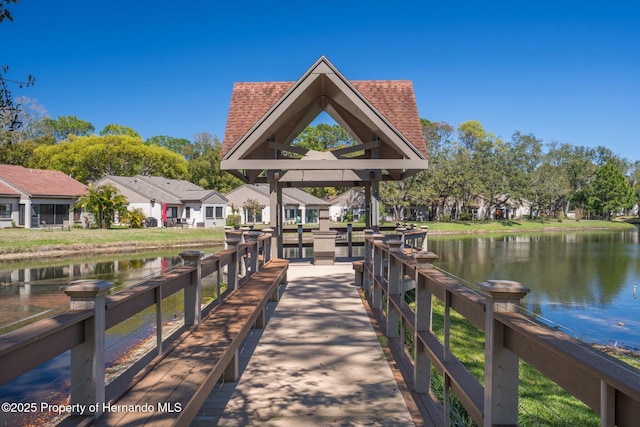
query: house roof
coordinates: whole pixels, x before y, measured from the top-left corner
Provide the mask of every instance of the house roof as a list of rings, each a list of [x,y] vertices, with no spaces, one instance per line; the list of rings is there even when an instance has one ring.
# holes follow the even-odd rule
[[[365,192],[363,188],[359,187],[353,187],[348,190],[340,194],[333,197],[327,199],[327,202],[331,204],[331,206],[341,206],[362,207],[366,206],[365,196]]]
[[[0,181],[0,195],[3,196],[20,196],[21,193],[12,187]]]
[[[116,176],[108,176],[99,181],[110,180],[131,190],[151,200],[173,204],[180,204],[189,201],[205,201],[212,204],[224,204],[228,201],[224,197],[214,190],[206,190],[186,180],[180,180],[151,176],[136,175],[132,177]]]
[[[257,183],[259,184],[245,184],[233,190],[226,194],[227,199],[235,203],[240,204],[252,197],[246,196],[249,192],[254,194],[257,201],[262,204],[269,205],[269,200],[270,192],[268,184]],[[284,187],[282,190],[283,205],[290,205],[323,206],[329,206],[329,203],[306,192],[297,188],[288,188]],[[240,200],[239,198],[245,199]]]
[[[347,181],[367,181],[385,179],[402,179],[428,167],[428,157],[419,117],[412,83],[407,80],[390,81],[386,80],[348,81],[325,57],[321,57],[297,82],[234,83],[222,150],[221,169],[227,170],[247,182],[267,182],[269,176],[260,172],[267,170],[285,172],[297,171],[316,172],[315,174],[289,174],[287,181],[301,186],[338,184]],[[355,145],[323,152],[318,152],[294,145],[295,138],[323,111],[327,113],[355,139]],[[374,176],[370,171],[378,171]],[[344,171],[353,172],[345,175]]]
[[[30,196],[51,197],[77,197],[86,194],[88,190],[86,185],[59,171],[25,168],[21,166],[0,164],[0,179],[21,192]]]

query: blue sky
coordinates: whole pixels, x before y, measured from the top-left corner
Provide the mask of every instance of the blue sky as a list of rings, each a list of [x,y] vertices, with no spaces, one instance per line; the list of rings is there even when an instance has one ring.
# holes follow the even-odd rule
[[[26,95],[44,106],[51,117],[74,115],[93,123],[98,131],[111,122],[132,127],[144,137],[163,135],[191,139],[198,132],[208,132],[222,139],[234,81],[295,81],[323,54],[349,79],[412,79],[421,117],[434,121],[445,121],[456,127],[466,120],[479,120],[488,132],[509,140],[514,131],[533,134],[544,141],[605,147],[630,160],[640,160],[640,3],[634,1],[438,1],[288,1],[272,2],[195,0],[182,2],[136,0],[100,2],[82,1],[21,0],[10,8],[15,21],[0,23],[0,64],[9,65],[12,79],[35,75],[36,86],[13,91],[14,96]]]

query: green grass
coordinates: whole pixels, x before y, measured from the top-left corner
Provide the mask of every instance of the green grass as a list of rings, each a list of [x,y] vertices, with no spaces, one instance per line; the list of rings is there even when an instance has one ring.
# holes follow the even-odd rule
[[[599,416],[583,403],[521,360],[520,365],[519,408],[519,425],[526,426],[552,425],[557,426],[599,426]],[[463,364],[480,383],[484,385],[484,348],[485,342],[484,333],[455,311],[451,309],[450,350]],[[441,301],[434,299],[433,316],[433,331],[443,342],[444,320],[444,309]],[[475,425],[455,397],[451,403],[453,410],[458,412],[454,417],[454,425],[470,426]],[[432,387],[442,398],[442,380],[439,374],[432,377]],[[406,341],[410,341],[414,338],[407,334]]]
[[[69,231],[56,230],[50,231],[44,231],[40,229],[24,229],[12,228],[0,229],[0,256],[9,254],[47,252],[55,250],[88,250],[98,248],[119,248],[123,251],[150,248],[158,248],[176,246],[186,246],[190,244],[205,245],[215,245],[224,243],[224,230],[221,226],[216,228],[159,228],[127,229],[123,228],[106,230],[73,228]]]

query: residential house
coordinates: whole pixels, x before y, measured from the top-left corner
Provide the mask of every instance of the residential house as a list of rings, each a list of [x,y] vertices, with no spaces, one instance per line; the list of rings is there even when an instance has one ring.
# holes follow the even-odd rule
[[[226,221],[225,207],[227,203],[227,199],[214,190],[207,190],[188,181],[151,176],[136,175],[131,177],[117,176],[106,176],[95,183],[96,187],[110,182],[128,199],[128,210],[141,209],[148,218],[147,225],[160,227],[165,226],[194,226],[207,227],[224,226]]]
[[[361,187],[353,187],[339,195],[327,198],[327,202],[330,203],[329,213],[332,220],[338,222],[347,220],[351,216],[351,221],[359,221],[366,213],[367,206],[366,205],[365,190]]]
[[[241,221],[246,224],[270,222],[270,192],[268,184],[260,183],[256,184],[245,184],[225,194],[228,200],[227,215],[235,213],[241,215]],[[306,223],[319,223],[319,209],[329,207],[329,203],[295,187],[286,187],[282,189],[283,219],[283,224]],[[253,201],[261,208],[254,212],[249,207],[249,201]]]
[[[87,193],[87,186],[67,175],[59,171],[25,168],[21,166],[0,164],[0,228],[11,227],[15,225],[27,228],[37,228],[44,225],[69,224],[80,221],[80,212],[73,209],[77,199]]]

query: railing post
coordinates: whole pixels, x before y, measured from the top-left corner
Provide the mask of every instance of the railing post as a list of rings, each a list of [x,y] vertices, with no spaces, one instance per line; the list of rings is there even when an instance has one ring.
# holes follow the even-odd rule
[[[414,327],[415,332],[414,339],[414,358],[415,362],[414,371],[414,390],[419,393],[428,393],[430,389],[431,377],[431,366],[426,347],[418,336],[420,331],[432,331],[432,293],[428,288],[424,276],[420,273],[433,267],[432,262],[439,257],[431,252],[420,252],[413,254],[416,261],[416,269],[415,280],[416,284],[415,293],[415,299],[416,301]]]
[[[400,312],[396,309],[391,301],[391,295],[402,295],[403,264],[391,253],[402,253],[402,248],[403,244],[401,240],[391,240],[386,243],[389,248],[389,264],[387,286],[387,292],[389,297],[387,300],[386,337],[398,337],[398,323],[400,319]]]
[[[422,225],[420,229],[424,232],[421,248],[422,251],[428,251],[428,228],[430,228],[426,225]]]
[[[303,258],[303,224],[298,224],[297,226],[298,240],[298,258]]]
[[[383,281],[384,259],[382,246],[378,245],[384,240],[384,235],[380,233],[375,233],[372,235],[373,243],[372,242],[373,250],[373,262],[371,286],[371,308],[382,311],[382,289],[378,286],[376,286],[376,276],[382,284]]]
[[[199,325],[201,321],[202,286],[201,281],[201,259],[204,253],[200,251],[186,251],[179,254],[184,261],[185,265],[190,265],[195,267],[195,269],[191,274],[191,280],[189,285],[184,290],[184,322],[185,326]]]
[[[362,285],[365,292],[365,295],[370,304],[371,300],[371,287],[372,279],[370,273],[372,270],[372,241],[373,229],[364,229],[364,251],[363,256],[364,260],[363,277],[363,281]]]
[[[238,289],[239,285],[238,272],[239,274],[239,259],[238,252],[241,241],[241,239],[235,238],[226,239],[226,243],[229,249],[233,249],[231,256],[231,260],[227,267],[227,279],[228,285],[227,290],[233,290]]]
[[[82,405],[86,408],[96,409],[91,412],[97,416],[103,413],[103,408],[105,401],[105,330],[106,322],[105,297],[107,293],[113,286],[112,282],[101,280],[77,280],[61,288],[71,299],[70,310],[94,310],[94,316],[85,320],[85,339],[83,343],[71,349],[71,405]]]
[[[353,257],[352,242],[353,227],[352,223],[348,223],[347,226],[347,233],[348,253],[348,257],[351,258]]]
[[[397,227],[396,227],[395,231],[399,236],[399,240],[400,240],[402,244],[401,247],[403,251],[405,247],[405,234],[407,230],[405,227],[401,226]]]
[[[250,248],[250,265],[251,274],[256,273],[259,269],[258,254],[259,256],[259,237],[262,233],[258,231],[252,231],[247,232],[247,241],[256,243]]]
[[[263,251],[263,264],[267,264],[270,261],[271,257],[271,250],[273,230],[272,228],[266,228],[262,230],[268,238],[264,241],[265,245]]]
[[[485,363],[484,426],[503,425],[518,425],[518,391],[519,375],[518,356],[506,349],[503,344],[503,337],[504,331],[502,325],[494,319],[494,312],[514,312],[523,297],[530,292],[529,288],[522,286],[519,282],[504,280],[490,280],[478,284],[481,290],[488,295],[485,313]]]

